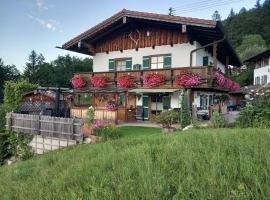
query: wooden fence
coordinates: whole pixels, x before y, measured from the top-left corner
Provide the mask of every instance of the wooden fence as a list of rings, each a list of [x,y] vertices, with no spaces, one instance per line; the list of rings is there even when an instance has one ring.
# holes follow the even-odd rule
[[[70,118],[64,118],[47,116],[33,115],[23,114],[11,113],[6,114],[6,129],[11,131],[24,133],[28,133],[34,135],[39,135],[55,137],[59,137],[71,139],[77,139],[75,138],[81,139],[82,135],[82,129],[83,123],[82,119]]]

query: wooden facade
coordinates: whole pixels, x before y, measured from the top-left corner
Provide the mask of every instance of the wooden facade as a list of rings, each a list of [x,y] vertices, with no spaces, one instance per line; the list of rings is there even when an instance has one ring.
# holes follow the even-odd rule
[[[107,36],[94,44],[95,53],[115,51],[140,48],[151,47],[155,46],[168,45],[179,44],[188,42],[188,38],[186,33],[182,33],[181,31],[177,30],[172,30],[152,28],[140,28],[136,29],[132,29],[128,31],[122,31],[116,34],[112,34]]]

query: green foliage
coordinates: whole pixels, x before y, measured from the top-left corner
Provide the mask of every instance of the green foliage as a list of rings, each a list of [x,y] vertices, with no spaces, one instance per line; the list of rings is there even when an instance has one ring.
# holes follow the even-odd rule
[[[6,120],[5,118],[6,114],[5,109],[3,105],[4,104],[0,104],[0,134],[1,132],[1,131],[5,130],[5,126]]]
[[[270,128],[270,104],[269,97],[267,96],[260,96],[262,97],[257,97],[257,99],[251,104],[247,104],[241,111],[239,116],[237,120],[237,123],[238,127],[244,128],[249,127],[266,128]]]
[[[13,65],[5,65],[1,58],[0,59],[0,103],[1,103],[3,99],[3,95],[4,85],[5,81],[15,81],[19,79],[20,75],[20,74],[17,68]]]
[[[10,145],[9,140],[9,135],[8,133],[0,132],[0,165],[3,165],[5,160],[11,156],[9,149]]]
[[[116,127],[113,125],[109,125],[99,128],[97,128],[94,130],[94,134],[97,136],[99,136],[103,139],[101,140],[106,140],[115,139],[119,138],[119,134]]]
[[[85,120],[86,124],[90,127],[92,126],[94,122],[95,112],[94,108],[93,107],[89,107],[89,108],[86,113]]]
[[[226,126],[226,122],[224,118],[220,113],[216,112],[214,112],[211,118],[211,121],[214,128],[222,128]]]
[[[188,106],[188,100],[186,95],[183,95],[181,101],[181,106],[180,117],[181,127],[184,128],[189,125],[190,125],[191,119]]]
[[[1,199],[16,199],[20,200],[37,199],[103,199],[185,199],[270,199],[269,187],[270,167],[268,163],[270,156],[270,149],[269,130],[259,129],[213,129],[191,130],[187,132],[179,132],[168,137],[160,133],[159,129],[136,127],[124,127],[119,129],[119,133],[128,132],[128,137],[101,143],[77,146],[39,156],[33,159],[0,168],[0,189]]]
[[[4,96],[4,107],[6,112],[8,112],[15,111],[19,104],[24,93],[31,91],[37,88],[37,85],[29,83],[27,80],[22,79],[15,82],[8,81],[5,83]]]
[[[244,60],[257,54],[265,50],[266,48],[266,44],[261,35],[257,34],[251,34],[243,36],[242,40],[241,45],[237,47],[237,51],[240,56],[241,59]]]
[[[25,160],[30,158],[33,157],[33,152],[30,146],[28,145],[31,141],[33,137],[31,136],[33,135],[22,133],[11,133],[13,132],[9,133],[9,142],[10,146],[9,147],[9,151],[10,155],[14,156],[17,160]]]
[[[154,116],[153,114],[154,121],[158,123],[161,123],[163,128],[171,128],[173,124],[177,123],[179,119],[179,115],[176,111],[172,110],[166,110],[162,112],[161,113],[161,114]]]
[[[238,72],[234,72],[232,75],[233,76],[232,78],[237,82],[243,87],[243,86],[252,85],[253,83],[254,69],[252,67],[248,66],[247,65],[247,69],[243,70],[239,73]]]
[[[224,26],[228,36],[230,40],[231,40],[234,47],[237,47],[241,45],[243,38],[246,35],[254,34],[258,34],[262,36],[263,40],[265,40],[266,44],[266,46],[270,47],[270,22],[269,24],[270,18],[270,11],[269,0],[267,0],[259,7],[261,8],[254,8],[244,12],[242,10],[234,16],[232,17],[229,16],[226,20],[223,21]]]

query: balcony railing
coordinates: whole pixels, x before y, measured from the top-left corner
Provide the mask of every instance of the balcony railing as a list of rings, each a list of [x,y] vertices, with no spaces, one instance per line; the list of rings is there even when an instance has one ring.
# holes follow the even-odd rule
[[[136,83],[136,87],[147,87],[143,85],[143,77],[148,74],[153,73],[163,74],[166,78],[166,79],[165,83],[158,87],[167,88],[179,88],[179,87],[176,83],[176,77],[185,71],[187,71],[190,73],[195,74],[199,74],[202,80],[202,84],[196,86],[196,88],[207,88],[216,87],[213,83],[213,79],[212,72],[214,68],[213,66],[201,66],[197,67],[182,67],[178,68],[162,69],[147,69],[143,70],[123,71],[101,72],[91,72],[77,73],[79,74],[85,78],[86,80],[90,80],[90,77],[95,76],[103,76],[107,77],[108,85],[117,85],[117,79],[118,77],[123,75],[128,74],[134,77]]]

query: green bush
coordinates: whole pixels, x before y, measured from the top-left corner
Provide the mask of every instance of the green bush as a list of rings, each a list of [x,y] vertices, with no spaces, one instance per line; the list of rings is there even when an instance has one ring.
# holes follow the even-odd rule
[[[179,118],[179,114],[175,111],[171,110],[167,110],[162,112],[161,113],[161,114],[155,116],[153,115],[152,117],[155,122],[162,124],[162,127],[165,128],[171,128],[173,124],[177,123]]]
[[[85,121],[87,125],[91,127],[92,126],[94,122],[95,112],[94,108],[92,106],[90,107],[89,108],[86,113]]]
[[[212,124],[214,128],[222,128],[226,126],[226,122],[223,116],[219,113],[218,112],[214,112],[212,117],[211,120]]]
[[[236,121],[237,126],[243,128],[252,127],[253,125],[254,115],[255,113],[253,105],[249,104],[248,104],[240,111],[239,116]]]
[[[189,111],[188,103],[188,99],[187,95],[183,95],[182,98],[181,102],[181,106],[180,117],[181,127],[184,128],[189,125],[190,125],[191,119],[191,117]]]
[[[6,114],[3,104],[0,104],[0,133],[5,130],[5,125],[6,121],[5,116]]]
[[[99,136],[103,139],[101,140],[106,140],[115,139],[119,138],[119,134],[116,127],[113,125],[108,125],[103,127],[97,128],[94,130],[94,135]]]
[[[0,165],[3,165],[5,160],[10,157],[11,153],[10,155],[9,147],[10,149],[9,134],[7,133],[1,133],[0,131]]]

